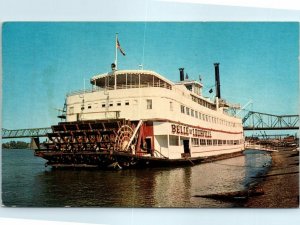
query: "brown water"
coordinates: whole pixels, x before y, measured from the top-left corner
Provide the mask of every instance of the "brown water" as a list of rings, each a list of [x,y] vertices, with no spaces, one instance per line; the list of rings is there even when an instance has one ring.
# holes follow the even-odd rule
[[[49,167],[45,168],[43,159],[34,157],[32,150],[2,150],[2,200],[4,205],[24,207],[28,206],[37,207],[59,207],[63,206],[78,207],[207,207],[238,207],[237,203],[225,202],[193,196],[200,195],[242,190],[255,182],[254,176],[265,173],[267,169],[266,165],[271,164],[271,157],[263,152],[247,150],[244,156],[234,158],[211,163],[202,164],[191,167],[171,168],[153,168],[133,170],[110,171],[92,170],[53,170]]]

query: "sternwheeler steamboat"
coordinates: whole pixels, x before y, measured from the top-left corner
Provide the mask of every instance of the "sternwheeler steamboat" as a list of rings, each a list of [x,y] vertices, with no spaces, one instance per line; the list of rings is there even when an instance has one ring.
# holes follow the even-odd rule
[[[35,155],[47,160],[46,164],[56,168],[76,167],[93,168],[117,168],[192,165],[197,163],[240,155],[244,149],[244,140],[242,123],[241,119],[228,114],[225,110],[232,106],[221,98],[219,72],[219,63],[214,63],[216,86],[216,95],[213,101],[202,95],[203,84],[199,81],[185,79],[184,68],[179,69],[179,81],[174,83],[156,72],[145,70],[117,70],[116,63],[112,63],[111,72],[93,76],[90,80],[93,89],[69,93],[66,98],[65,114],[60,117],[66,120],[52,126],[52,132],[48,134],[48,138],[44,149],[40,148],[35,151]]]

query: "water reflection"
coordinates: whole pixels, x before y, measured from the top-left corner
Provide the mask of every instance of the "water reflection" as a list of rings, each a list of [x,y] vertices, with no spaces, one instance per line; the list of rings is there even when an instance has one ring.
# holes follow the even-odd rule
[[[6,205],[29,206],[67,206],[78,207],[83,206],[87,207],[91,206],[104,207],[235,207],[232,203],[219,201],[203,198],[195,197],[195,195],[209,194],[242,190],[253,182],[253,177],[258,173],[264,173],[267,169],[264,164],[269,163],[270,159],[268,155],[255,153],[250,151],[244,156],[211,163],[201,164],[193,167],[171,168],[154,168],[134,170],[115,171],[85,170],[47,170],[42,172],[38,169],[43,168],[43,165],[29,163],[28,168],[25,166],[24,171],[14,170],[14,174],[20,175],[18,181],[10,179],[9,173],[12,173],[12,169],[9,164],[5,165],[7,174],[3,177],[5,184],[3,188],[5,195],[3,195]]]
[[[269,169],[272,163],[272,159],[269,153],[268,153],[264,151],[251,150],[247,150],[246,153],[247,153],[245,159],[246,159],[245,164],[245,178],[243,182],[243,185],[247,188],[256,184],[262,180],[256,177],[259,176],[266,174],[266,173]]]

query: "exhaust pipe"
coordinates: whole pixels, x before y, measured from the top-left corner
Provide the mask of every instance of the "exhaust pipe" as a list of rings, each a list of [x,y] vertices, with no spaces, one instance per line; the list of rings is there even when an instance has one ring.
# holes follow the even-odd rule
[[[180,81],[184,81],[184,68],[179,68],[180,74]]]
[[[219,63],[214,63],[215,71],[215,80],[216,92],[216,96],[219,100],[221,98],[220,85],[219,69]]]

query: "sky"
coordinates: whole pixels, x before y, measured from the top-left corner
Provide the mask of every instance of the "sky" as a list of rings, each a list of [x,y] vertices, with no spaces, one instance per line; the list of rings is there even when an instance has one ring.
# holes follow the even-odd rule
[[[190,79],[197,79],[201,76],[204,87],[204,95],[209,96],[208,90],[214,86],[214,68],[213,63],[220,62],[221,96],[230,102],[244,105],[250,101],[254,102],[250,109],[255,111],[279,115],[284,114],[298,114],[299,77],[298,73],[299,37],[299,24],[295,22],[183,22],[76,22],[69,23],[55,22],[8,22],[3,24],[2,31],[2,49],[3,75],[2,90],[3,94],[2,107],[2,127],[9,129],[48,127],[59,122],[56,108],[62,108],[65,100],[66,93],[84,88],[84,83],[88,88],[89,79],[95,75],[110,71],[110,64],[115,60],[115,34],[119,32],[119,40],[122,48],[126,52],[126,56],[118,55],[118,69],[138,69],[141,63],[145,69],[155,71],[173,81],[179,81],[179,68],[183,66]]]

